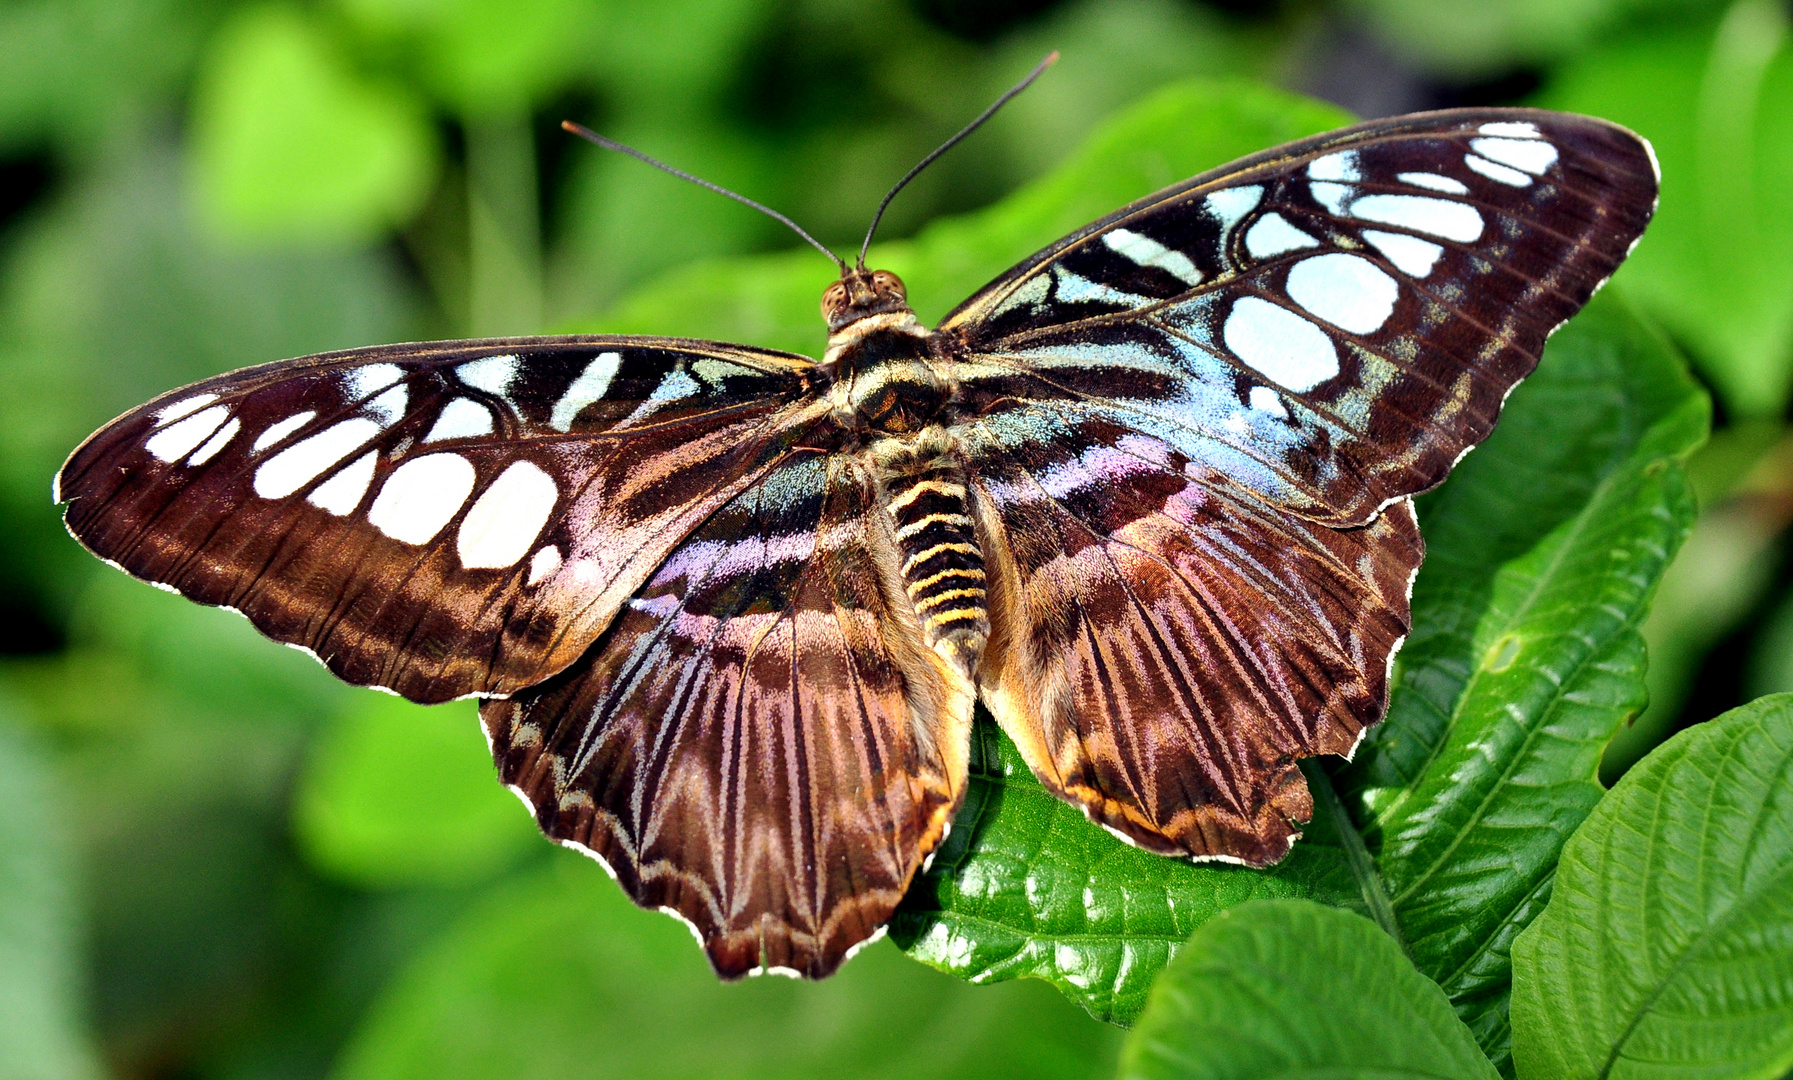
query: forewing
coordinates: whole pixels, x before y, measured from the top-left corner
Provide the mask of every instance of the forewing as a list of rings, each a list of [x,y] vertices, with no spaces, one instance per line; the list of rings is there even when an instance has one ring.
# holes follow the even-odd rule
[[[639,905],[673,910],[693,925],[718,973],[729,978],[772,968],[821,978],[882,927],[924,858],[940,841],[965,789],[972,690],[925,646],[898,579],[886,519],[859,464],[817,449],[797,452],[722,508],[669,557],[586,656],[551,682],[481,708],[502,777],[534,807],[544,833],[599,856]]]
[[[502,695],[541,681],[575,660],[674,545],[802,438],[826,410],[808,392],[807,359],[731,346],[669,339],[570,337],[396,346],[306,358],[228,374],[173,392],[112,422],[75,451],[56,479],[69,530],[95,553],[134,574],[204,603],[235,607],[270,637],[311,650],[342,678],[429,703],[471,694]]]
[[[1295,762],[1303,756],[1351,753],[1363,729],[1381,718],[1390,663],[1409,626],[1408,590],[1424,551],[1409,501],[1401,500],[1364,528],[1337,529],[1280,511],[1228,477],[1190,460],[1172,445],[1053,403],[1014,406],[966,429],[961,436],[989,578],[990,639],[979,672],[983,698],[1042,782],[1125,839],[1151,850],[1264,865],[1281,859],[1311,813],[1311,798]]]
[[[1658,180],[1648,143],[1620,127],[1590,118],[1520,108],[1427,113],[1368,123],[1259,154],[1136,202],[1020,264],[950,315],[940,330],[972,414],[1008,399],[1054,400],[1159,439],[1202,466],[1227,475],[1277,506],[1332,525],[1363,525],[1390,502],[1437,485],[1464,452],[1487,436],[1508,391],[1534,368],[1548,334],[1581,307],[1636,243],[1654,208]]]

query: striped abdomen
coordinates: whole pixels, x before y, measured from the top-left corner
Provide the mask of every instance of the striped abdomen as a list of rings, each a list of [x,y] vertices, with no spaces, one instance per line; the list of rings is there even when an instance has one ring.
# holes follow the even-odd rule
[[[984,566],[967,508],[963,473],[953,467],[932,467],[913,475],[894,477],[887,482],[887,508],[893,519],[901,571],[908,593],[930,646],[947,643],[969,663],[974,663],[988,634]]]

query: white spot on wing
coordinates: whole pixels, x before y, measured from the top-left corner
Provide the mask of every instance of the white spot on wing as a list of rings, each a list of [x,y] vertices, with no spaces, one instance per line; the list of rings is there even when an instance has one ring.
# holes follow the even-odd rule
[[[1471,140],[1470,145],[1472,150],[1486,158],[1540,177],[1558,158],[1558,151],[1551,143],[1532,139],[1481,138]]]
[[[1288,413],[1279,396],[1273,389],[1263,386],[1253,386],[1249,392],[1248,398],[1251,408],[1280,419],[1287,419]]]
[[[582,373],[567,389],[555,406],[550,421],[551,428],[564,433],[568,431],[579,413],[585,408],[603,397],[619,368],[621,358],[619,352],[605,352],[590,361]]]
[[[1413,236],[1365,229],[1362,236],[1403,272],[1417,279],[1423,279],[1429,275],[1443,251],[1442,246]]]
[[[1343,151],[1317,158],[1310,162],[1307,169],[1307,174],[1310,180],[1351,182],[1362,180],[1355,151]]]
[[[549,545],[539,549],[531,560],[527,584],[533,586],[554,573],[562,564],[562,557],[557,546]]]
[[[1489,122],[1480,126],[1479,131],[1487,135],[1501,137],[1534,139],[1541,138],[1541,134],[1536,125],[1530,122]]]
[[[1420,172],[1405,172],[1397,174],[1397,179],[1410,185],[1457,195],[1466,195],[1470,192],[1468,186],[1453,178],[1434,173]]]
[[[400,384],[393,387],[380,394],[367,404],[367,409],[374,414],[383,427],[388,427],[397,422],[404,414],[408,401],[408,391],[406,385]]]
[[[370,451],[320,485],[307,496],[307,502],[339,517],[352,513],[360,504],[373,477],[378,456],[377,452]]]
[[[1270,302],[1254,297],[1245,297],[1235,303],[1225,322],[1222,335],[1226,345],[1246,364],[1272,381],[1296,392],[1305,392],[1338,374],[1339,366],[1335,347],[1326,333],[1310,321]]]
[[[1216,191],[1209,194],[1205,200],[1207,211],[1222,227],[1222,240],[1239,221],[1257,207],[1263,196],[1264,188],[1259,185],[1246,185]]]
[[[316,416],[315,411],[306,410],[273,424],[258,436],[252,445],[252,449],[258,452],[283,439]]]
[[[224,448],[240,429],[241,425],[238,419],[232,418],[187,460],[186,464],[190,467],[201,465],[213,457]]]
[[[463,566],[469,569],[508,567],[523,559],[552,512],[558,498],[558,486],[545,471],[529,461],[516,461],[481,494],[464,519],[457,535],[457,548]]]
[[[404,377],[404,371],[396,365],[388,363],[377,363],[347,370],[346,377],[347,394],[351,401],[361,401],[398,382]]]
[[[367,514],[368,521],[388,536],[405,543],[419,545],[429,542],[456,513],[471,492],[475,481],[475,470],[469,461],[457,454],[437,453],[412,459],[399,466],[385,482]]]
[[[172,462],[190,453],[224,424],[230,413],[229,407],[217,405],[179,420],[163,428],[145,442],[144,448],[162,462]]]
[[[1332,214],[1341,216],[1346,213],[1345,207],[1355,192],[1354,188],[1348,185],[1336,183],[1315,181],[1310,184],[1311,194],[1315,201],[1324,207]]]
[[[178,401],[164,407],[155,413],[155,421],[158,426],[167,424],[217,400],[220,396],[215,393],[202,393]]]
[[[1466,154],[1464,160],[1467,167],[1481,175],[1501,183],[1516,187],[1526,187],[1532,183],[1532,177],[1525,173],[1491,161],[1474,154]]]
[[[1063,302],[1096,302],[1119,305],[1124,307],[1143,306],[1153,302],[1150,298],[1116,289],[1103,283],[1094,282],[1060,267],[1051,272],[1057,283],[1055,298]]]
[[[1288,295],[1309,312],[1352,333],[1365,334],[1379,329],[1391,314],[1399,292],[1397,282],[1372,262],[1355,254],[1329,253],[1307,258],[1296,264],[1289,274],[1287,286]]]
[[[1427,197],[1400,195],[1367,195],[1355,200],[1349,209],[1352,215],[1360,219],[1388,224],[1461,242],[1473,241],[1481,235],[1485,223],[1476,208],[1466,203]]]
[[[1273,212],[1259,219],[1246,233],[1245,245],[1248,252],[1253,258],[1264,259],[1292,251],[1319,246],[1319,241],[1291,224],[1279,214]]]
[[[1102,235],[1103,242],[1107,247],[1138,265],[1161,269],[1192,286],[1201,283],[1202,274],[1185,254],[1168,248],[1152,238],[1130,230],[1117,228]]]
[[[656,387],[650,396],[651,401],[665,401],[678,400],[693,396],[699,392],[702,387],[685,371],[681,369],[668,373]]]
[[[887,935],[888,925],[880,925],[870,936],[848,948],[843,956],[842,965],[853,959],[860,952],[866,948],[882,940]]]
[[[790,967],[779,965],[757,966],[751,969],[746,973],[748,977],[759,977],[767,975],[772,975],[797,980],[802,980],[802,973]]]
[[[431,429],[422,441],[426,443],[450,439],[474,437],[493,433],[494,423],[489,409],[477,402],[467,398],[454,398],[445,405]]]
[[[455,368],[456,374],[462,383],[502,398],[507,398],[510,386],[518,372],[521,360],[515,355],[498,355],[464,363]]]
[[[263,498],[276,499],[290,495],[378,434],[381,427],[371,420],[357,417],[339,422],[286,448],[264,462],[256,471],[253,484],[255,492]]]

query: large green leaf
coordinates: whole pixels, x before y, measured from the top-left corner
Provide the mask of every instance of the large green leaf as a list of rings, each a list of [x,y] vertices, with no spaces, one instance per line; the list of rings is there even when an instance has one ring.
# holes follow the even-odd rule
[[[1514,395],[1495,434],[1440,491],[1423,502],[1421,520],[1431,550],[1414,592],[1415,620],[1386,723],[1374,731],[1347,777],[1402,931],[1419,969],[1439,981],[1497,1061],[1504,1056],[1510,942],[1542,906],[1561,845],[1602,795],[1596,775],[1602,749],[1620,724],[1644,706],[1644,651],[1638,629],[1656,581],[1691,527],[1695,512],[1680,459],[1704,438],[1709,406],[1670,350],[1618,302],[1603,298],[1555,337],[1537,374]]]
[[[1110,1072],[1119,1034],[1095,1022],[1037,982],[976,989],[906,960],[886,942],[873,946],[833,978],[819,984],[771,977],[720,984],[685,929],[662,915],[637,909],[589,862],[563,852],[548,865],[493,892],[397,977],[338,1063],[337,1080],[557,1079],[584,1076],[653,1076],[668,1080],[772,1077],[907,1078],[930,1080],[1008,1075],[1070,1080]]]
[[[893,921],[893,936],[917,957],[967,978],[1046,977],[1100,1018],[1125,1023],[1138,1015],[1154,975],[1202,920],[1247,898],[1296,896],[1355,907],[1389,895],[1421,970],[1440,980],[1494,1053],[1503,1054],[1508,943],[1540,906],[1557,849],[1600,795],[1593,778],[1601,744],[1641,703],[1642,652],[1635,630],[1655,581],[1687,530],[1693,511],[1678,460],[1705,434],[1708,405],[1673,354],[1624,304],[1603,299],[1555,338],[1537,375],[1513,396],[1499,431],[1422,510],[1432,554],[1415,593],[1415,627],[1389,721],[1343,780],[1384,873],[1359,879],[1321,821],[1283,864],[1267,871],[1182,863],[1136,852],[1042,790],[994,728],[980,726],[971,788],[956,831]],[[1004,265],[1128,199],[1235,156],[1343,121],[1337,111],[1259,88],[1207,83],[1172,89],[1118,116],[1061,169],[982,214],[934,225],[911,242],[882,247],[872,261],[903,274],[924,320],[936,317]],[[683,332],[806,350],[819,342],[815,300],[832,275],[812,253],[697,266],[637,295],[598,328],[626,332]]]
[[[892,937],[918,959],[976,982],[1027,976],[1046,978],[1100,1019],[1126,1024],[1139,1015],[1153,981],[1193,930],[1214,915],[1242,902],[1260,898],[1307,897],[1341,905],[1359,903],[1346,860],[1333,838],[1310,835],[1278,866],[1265,870],[1173,860],[1129,846],[1096,826],[1037,782],[1009,740],[981,713],[975,736],[971,784],[951,835],[911,890],[891,924]]]
[[[1496,1073],[1437,986],[1416,971],[1394,942],[1374,924],[1359,916],[1305,901],[1260,901],[1230,909],[1198,930],[1153,989],[1147,1009],[1125,1043],[1120,1073],[1124,1080],[1248,1080],[1270,1076],[1292,1080],[1402,1077],[1446,1080],[1493,1079]]]
[[[1564,849],[1553,894],[1544,914],[1519,937],[1514,949],[1514,1057],[1525,1080],[1557,1078],[1704,1077],[1776,1079],[1793,1070],[1793,696],[1776,694],[1674,736],[1623,777]]]

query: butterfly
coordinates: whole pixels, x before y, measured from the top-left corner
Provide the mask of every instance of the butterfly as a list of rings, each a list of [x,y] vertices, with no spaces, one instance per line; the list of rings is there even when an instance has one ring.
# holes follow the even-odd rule
[[[896,275],[845,263],[820,302],[829,335],[821,360],[735,344],[658,337],[567,336],[395,345],[319,355],[229,373],[173,391],[103,427],[72,454],[56,479],[68,529],[101,559],[201,603],[234,607],[272,638],[310,651],[340,678],[428,703],[475,696],[498,770],[548,836],[599,859],[637,903],[685,919],[722,977],[772,971],[822,978],[878,933],[947,830],[965,793],[974,706],[982,702],[1045,786],[1125,841],[1164,855],[1268,866],[1286,855],[1313,810],[1297,759],[1351,751],[1383,714],[1423,547],[1412,504],[1491,431],[1507,394],[1535,367],[1547,336],[1580,308],[1628,255],[1655,210],[1658,170],[1645,140],[1600,119],[1523,109],[1472,109],[1382,119],[1265,151],[1138,200],[1018,263],[929,329],[918,322]]]

